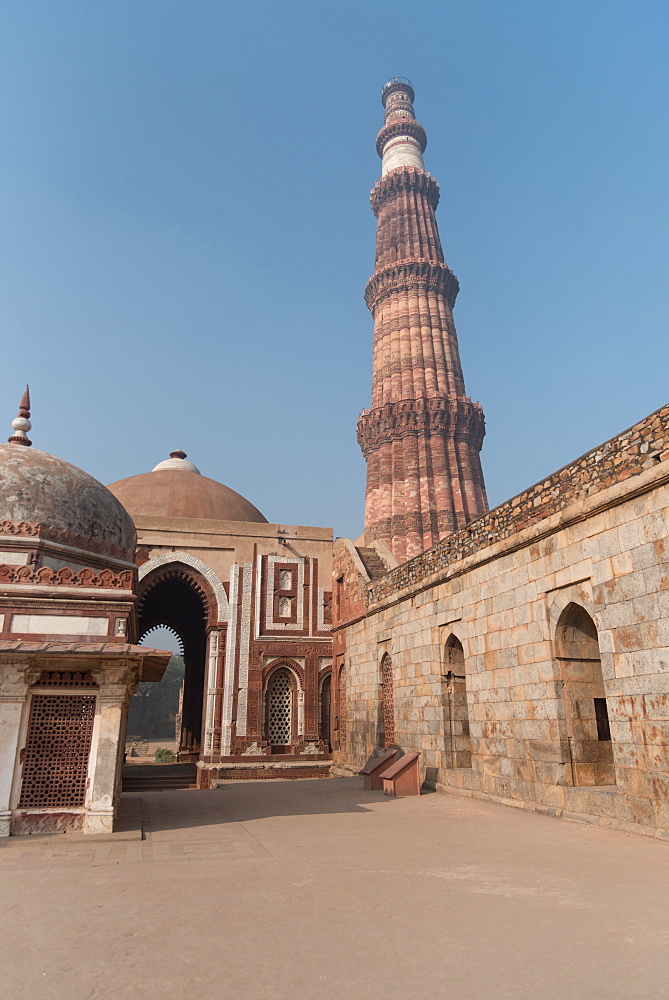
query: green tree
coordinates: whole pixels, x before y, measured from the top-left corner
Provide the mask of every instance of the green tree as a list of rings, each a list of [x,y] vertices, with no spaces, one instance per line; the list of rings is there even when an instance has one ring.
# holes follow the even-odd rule
[[[184,678],[185,670],[183,657],[173,654],[170,660],[162,680],[158,683],[152,682],[140,682],[136,695],[131,699],[128,720],[128,738],[141,737],[147,739],[153,739],[169,737],[174,738],[175,719],[178,710],[179,694]]]

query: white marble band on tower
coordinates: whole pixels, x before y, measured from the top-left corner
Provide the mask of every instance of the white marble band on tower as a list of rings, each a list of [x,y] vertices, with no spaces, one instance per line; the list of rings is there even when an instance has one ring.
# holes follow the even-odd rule
[[[377,149],[382,159],[382,176],[394,168],[405,166],[411,166],[424,170],[423,152],[426,145],[426,136],[423,127],[416,121],[413,107],[414,91],[411,83],[407,78],[396,77],[387,82],[382,91],[382,102],[385,110],[383,127],[377,139]]]
[[[416,140],[409,136],[402,136],[388,142],[384,149],[382,163],[382,176],[392,169],[402,166],[413,166],[424,170],[424,161],[420,147]]]

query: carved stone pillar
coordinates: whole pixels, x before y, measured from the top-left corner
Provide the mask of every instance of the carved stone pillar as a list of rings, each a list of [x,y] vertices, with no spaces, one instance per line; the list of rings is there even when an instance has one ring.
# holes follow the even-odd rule
[[[6,837],[10,835],[11,799],[24,706],[27,701],[29,686],[29,679],[27,675],[28,661],[17,660],[0,664],[0,837]]]
[[[112,832],[113,828],[116,804],[120,787],[126,719],[129,702],[137,687],[139,676],[139,664],[127,663],[103,663],[101,672],[96,736],[93,743],[91,767],[92,777],[92,788],[84,825],[84,833]]]

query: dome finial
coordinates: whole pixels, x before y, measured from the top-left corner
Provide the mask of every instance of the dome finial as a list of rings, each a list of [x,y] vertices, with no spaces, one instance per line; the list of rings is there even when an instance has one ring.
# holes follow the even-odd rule
[[[186,453],[182,450],[172,450],[169,458],[161,462],[153,468],[152,472],[161,472],[167,470],[177,470],[191,472],[201,475],[200,471],[192,462],[188,461]]]
[[[8,442],[29,447],[33,444],[27,436],[27,432],[31,430],[30,413],[30,400],[29,387],[27,384],[19,405],[18,415],[12,422],[14,434],[8,438]]]

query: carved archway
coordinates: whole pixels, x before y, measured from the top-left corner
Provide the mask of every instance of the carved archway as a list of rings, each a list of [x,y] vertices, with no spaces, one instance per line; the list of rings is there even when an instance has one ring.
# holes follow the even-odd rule
[[[227,622],[229,618],[229,604],[227,594],[221,581],[214,571],[201,560],[186,552],[177,550],[163,553],[150,559],[140,567],[138,574],[140,593],[142,592],[143,581],[161,568],[177,565],[187,572],[193,571],[193,579],[199,577],[202,584],[209,587],[210,614],[214,615],[217,622]]]
[[[221,610],[220,601],[209,580],[190,565],[177,560],[172,552],[170,562],[162,557],[143,566],[144,573],[139,583],[138,617],[140,637],[144,636],[157,626],[164,626],[176,633],[182,643],[185,668],[179,746],[179,760],[197,760],[201,751],[203,710],[208,629],[217,624]]]

